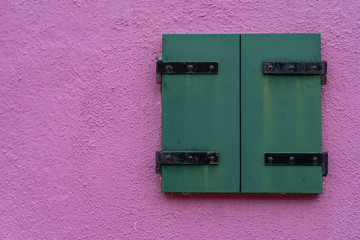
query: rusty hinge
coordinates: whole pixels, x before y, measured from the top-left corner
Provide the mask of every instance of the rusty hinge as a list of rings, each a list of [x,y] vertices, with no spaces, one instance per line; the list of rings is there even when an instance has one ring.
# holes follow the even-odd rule
[[[322,61],[318,62],[264,62],[263,71],[265,75],[321,75],[321,85],[326,85],[327,81],[326,77],[327,71],[327,62],[325,61]]]
[[[265,155],[264,162],[266,166],[322,166],[322,176],[326,176],[328,172],[328,153],[326,152],[322,152],[320,153],[265,153]]]
[[[161,166],[164,165],[217,165],[219,162],[219,154],[216,152],[180,152],[160,151],[156,151],[156,173],[161,173]]]
[[[156,80],[159,85],[162,81],[162,74],[217,74],[218,72],[218,62],[163,62],[162,60],[158,60],[157,62],[156,69],[157,80]]]

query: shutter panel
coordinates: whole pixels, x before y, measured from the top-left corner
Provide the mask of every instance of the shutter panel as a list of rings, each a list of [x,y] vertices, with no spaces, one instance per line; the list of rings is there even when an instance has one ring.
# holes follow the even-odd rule
[[[301,193],[322,193],[322,166],[264,166],[264,153],[318,153],[322,151],[321,132],[321,77],[316,75],[263,75],[263,63],[273,61],[313,62],[320,61],[321,55],[320,34],[242,34],[241,39],[241,188],[242,192]]]
[[[206,152],[211,151],[219,153],[219,165],[162,165],[162,192],[239,192],[240,186],[240,120],[239,116],[240,92],[240,74],[239,70],[240,64],[240,49],[239,35],[163,35],[163,50],[162,61],[175,62],[218,62],[218,74],[163,74],[162,79],[162,151],[193,151]]]
[[[157,169],[162,171],[162,192],[252,192],[275,193],[322,193],[322,177],[327,171],[327,153],[322,153],[321,132],[321,82],[325,82],[326,62],[321,62],[320,34],[248,34],[190,35],[163,35],[163,51],[162,62],[158,63],[157,72],[163,74],[158,80],[162,85],[162,151],[157,152]]]

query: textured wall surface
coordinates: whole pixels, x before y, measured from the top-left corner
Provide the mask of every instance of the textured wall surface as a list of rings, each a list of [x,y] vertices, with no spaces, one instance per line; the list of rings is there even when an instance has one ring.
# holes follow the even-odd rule
[[[1,0],[0,6],[0,239],[314,239],[360,239],[360,172],[358,163],[360,155],[360,86],[359,82],[360,62],[360,0],[337,1],[290,0],[268,1],[253,0],[239,1],[214,0],[180,1],[111,1],[79,0],[19,1]],[[329,152],[329,174],[324,180],[324,193],[320,195],[234,194],[164,194],[160,192],[160,178],[154,171],[154,152],[160,148],[161,120],[160,90],[155,81],[155,56],[161,56],[161,39],[163,33],[259,33],[318,32],[322,34],[322,58],[328,61],[328,84],[322,89],[323,109],[323,150]]]

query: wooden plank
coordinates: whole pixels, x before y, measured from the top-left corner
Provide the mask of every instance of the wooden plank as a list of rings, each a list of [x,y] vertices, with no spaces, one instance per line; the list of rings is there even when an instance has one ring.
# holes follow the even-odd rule
[[[321,137],[321,93],[320,76],[291,76],[263,75],[263,63],[273,61],[320,61],[320,34],[243,34],[241,38],[241,192],[304,193],[322,193],[322,166],[264,166],[264,153],[269,152],[322,152]]]
[[[183,62],[212,61],[219,63],[219,74],[164,74],[162,80],[162,151],[210,151],[219,152],[219,165],[201,165],[183,166],[163,165],[162,170],[162,192],[239,192],[240,186],[240,120],[239,116],[240,102],[240,85],[239,81],[240,51],[239,35],[163,35],[163,61],[179,61]]]

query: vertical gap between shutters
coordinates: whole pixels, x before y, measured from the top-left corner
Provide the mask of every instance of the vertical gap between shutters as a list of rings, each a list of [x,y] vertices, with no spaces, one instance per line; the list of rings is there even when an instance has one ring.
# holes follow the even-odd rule
[[[239,190],[240,194],[241,192],[241,61],[242,61],[241,56],[241,34],[239,34],[239,69],[239,107],[240,109],[238,109],[239,111],[239,132],[240,130],[239,139],[239,157],[240,165],[239,163],[240,169],[239,168],[240,174],[240,176],[239,181],[240,179]]]

